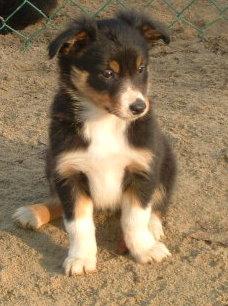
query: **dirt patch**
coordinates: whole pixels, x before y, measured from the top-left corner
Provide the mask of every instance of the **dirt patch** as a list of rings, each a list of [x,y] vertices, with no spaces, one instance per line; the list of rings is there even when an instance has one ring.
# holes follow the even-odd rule
[[[169,137],[177,156],[178,166],[178,182],[165,224],[166,242],[173,254],[171,258],[159,264],[155,263],[147,266],[137,264],[128,256],[120,256],[116,254],[116,240],[119,230],[118,217],[99,213],[96,217],[99,252],[98,257],[98,273],[87,276],[67,278],[64,274],[61,266],[67,252],[67,239],[61,221],[46,226],[37,232],[20,229],[11,221],[11,216],[16,208],[31,202],[36,202],[45,199],[48,192],[43,170],[44,166],[43,153],[47,139],[48,110],[56,88],[56,63],[47,59],[46,47],[52,33],[48,32],[25,53],[20,52],[20,42],[12,35],[1,37],[0,65],[0,92],[1,96],[0,113],[0,188],[1,192],[0,211],[0,305],[7,305],[176,305],[227,305],[225,272],[227,261],[227,240],[224,236],[228,229],[227,220],[228,209],[225,199],[225,167],[227,163],[227,87],[227,37],[219,26],[205,41],[201,41],[189,33],[178,31],[174,32],[172,43],[168,46],[157,46],[151,53],[151,93],[160,123]]]

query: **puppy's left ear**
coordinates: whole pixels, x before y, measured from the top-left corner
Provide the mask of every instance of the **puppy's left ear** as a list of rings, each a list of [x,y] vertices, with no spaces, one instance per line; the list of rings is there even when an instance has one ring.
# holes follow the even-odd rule
[[[65,31],[60,34],[50,43],[49,48],[49,57],[52,58],[57,54],[60,57],[68,56],[73,50],[76,53],[82,50],[92,43],[92,42],[96,40],[96,29],[97,29],[95,20],[91,19],[87,17],[83,17],[78,20],[75,20]]]
[[[147,42],[151,44],[156,41],[161,39],[162,40],[167,44],[169,44],[170,40],[170,38],[168,32],[162,24],[156,21],[154,21],[149,17],[145,14],[136,12],[136,11],[131,10],[129,11],[121,11],[117,14],[117,18],[120,19],[125,22],[130,26],[135,28],[139,30],[139,31]]]

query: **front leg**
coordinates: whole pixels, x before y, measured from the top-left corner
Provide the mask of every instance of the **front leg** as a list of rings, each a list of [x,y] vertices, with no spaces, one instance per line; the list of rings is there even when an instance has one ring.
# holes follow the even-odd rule
[[[122,207],[121,223],[124,236],[125,243],[131,254],[138,262],[143,263],[147,263],[155,260],[159,262],[164,258],[171,255],[169,251],[166,246],[162,243],[157,241],[156,240],[150,228],[151,208],[152,204],[149,202],[145,205],[135,189],[131,188],[124,192]]]
[[[82,192],[76,189],[76,181],[68,179],[62,181],[58,179],[56,183],[57,191],[63,205],[64,213],[64,222],[67,233],[68,233],[70,245],[68,255],[64,262],[65,273],[68,275],[88,273],[96,271],[96,258],[97,248],[95,234],[95,227],[93,219],[93,204],[90,198]]]

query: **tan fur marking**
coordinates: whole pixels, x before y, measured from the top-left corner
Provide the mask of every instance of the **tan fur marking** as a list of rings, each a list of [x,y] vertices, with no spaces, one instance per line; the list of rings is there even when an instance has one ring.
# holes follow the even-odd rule
[[[166,195],[164,187],[161,185],[157,187],[154,192],[152,196],[152,200],[153,206],[156,206],[161,203],[164,199]]]
[[[39,219],[42,224],[46,224],[52,220],[54,220],[61,217],[63,213],[63,209],[62,208],[61,203],[57,202],[53,203],[54,202],[49,202],[45,203],[40,203],[32,205],[27,205],[26,207],[32,210],[33,212]]]
[[[136,60],[136,66],[138,70],[139,68],[143,63],[143,60],[141,56],[138,56]]]
[[[152,212],[160,219],[161,222],[162,220],[162,216],[161,212],[157,211]]]
[[[109,62],[109,65],[112,70],[116,73],[118,74],[120,71],[120,66],[118,62],[114,60],[113,60]]]
[[[129,166],[126,167],[126,168],[128,171],[132,173],[143,172],[145,171],[146,172],[146,169],[140,164],[136,162],[131,163]],[[146,175],[146,173],[144,174]]]
[[[85,172],[91,170],[91,168],[88,163],[87,159],[85,157],[85,152],[81,150],[82,151],[78,150],[75,154],[75,152],[66,152],[61,154],[58,159],[56,169],[59,174],[64,177],[67,178],[73,175],[77,172],[79,171],[83,171]]]
[[[29,205],[18,208],[13,215],[13,219],[24,228],[30,228],[35,229],[35,230],[39,228],[43,225],[46,224],[52,220],[59,218],[62,214],[63,212],[61,204],[58,200],[53,199],[48,202],[44,203],[34,204]]]
[[[132,163],[127,166],[127,170],[128,170],[131,172],[149,171],[150,169],[153,158],[153,154],[150,151],[142,149],[135,149],[135,154],[137,157]]]
[[[129,204],[130,203],[132,207],[141,207],[139,200],[135,194],[134,190],[131,188],[127,188],[129,189],[125,191],[124,196],[124,202]]]
[[[164,200],[165,196],[165,190],[163,186],[160,186],[156,188],[152,196],[151,202],[154,208],[156,205],[160,203]],[[130,204],[131,202],[132,206],[140,206],[140,205],[139,201],[134,192],[135,191],[129,188],[124,194],[125,199],[127,199]],[[158,211],[156,210],[152,212],[159,218],[161,218],[161,213]]]
[[[95,105],[108,107],[111,103],[111,97],[107,94],[101,92],[97,92],[96,90],[89,86],[88,82],[87,84],[87,78],[88,80],[89,73],[85,71],[81,71],[77,68],[73,68],[71,73],[72,77],[72,81],[75,86],[79,91],[84,96],[88,98],[93,101]]]
[[[143,33],[145,38],[152,41],[154,40],[158,40],[161,36],[161,35],[157,30],[147,26],[144,26],[142,29]]]
[[[88,85],[85,89],[86,94],[88,98],[92,100],[97,106],[101,106],[108,107],[110,106],[112,102],[111,103],[111,98],[108,94],[100,93],[99,93],[89,86]]]
[[[87,38],[87,36],[86,32],[82,31],[84,32],[78,32],[80,33],[76,34],[75,39],[75,41],[78,41],[83,40]]]
[[[81,33],[77,33],[74,38],[69,39],[66,44],[63,45],[60,50],[61,53],[68,54],[71,50],[74,45],[77,44],[78,41],[86,40],[87,39],[87,35],[86,32],[79,32]]]
[[[72,162],[72,160],[71,158],[67,158],[69,157],[63,153],[64,154],[61,154],[58,160],[56,169],[59,174],[63,177],[65,178],[69,178],[70,176],[74,175],[76,171],[75,166]]]
[[[81,89],[83,90],[85,88],[89,73],[86,71],[78,69],[74,67],[71,72],[72,80],[73,84],[80,90]]]
[[[79,196],[78,194],[77,201],[75,207],[75,215],[76,219],[78,218],[82,218],[87,217],[91,210],[91,199],[85,195],[81,194]]]

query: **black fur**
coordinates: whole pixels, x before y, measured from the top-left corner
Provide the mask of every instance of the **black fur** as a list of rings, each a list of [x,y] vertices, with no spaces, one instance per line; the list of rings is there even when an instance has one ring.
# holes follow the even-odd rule
[[[84,140],[81,135],[81,131],[84,123],[75,121],[73,107],[74,109],[74,103],[68,94],[61,90],[56,96],[51,111],[51,121],[49,129],[49,145],[46,162],[46,174],[50,186],[51,196],[54,197],[58,196],[64,204],[65,210],[67,217],[72,217],[74,210],[75,194],[71,190],[75,190],[74,186],[77,181],[77,185],[81,181],[85,191],[87,195],[89,192],[87,178],[78,174],[70,180],[68,181],[58,176],[55,171],[56,165],[56,157],[63,152],[75,149],[85,149],[88,147],[89,143]]]
[[[155,188],[160,184],[164,187],[166,192],[165,195],[164,200],[156,204],[155,211],[158,211],[164,214],[167,210],[167,206],[175,180],[176,168],[176,164],[173,152],[166,138],[161,131],[155,119],[152,110],[147,116],[146,116],[137,120],[131,124],[128,130],[128,141],[134,146],[140,148],[146,148],[153,152],[154,158],[150,173],[136,173],[134,174],[126,173],[124,183],[125,189],[132,184],[137,188],[137,193],[143,206],[147,205]]]
[[[132,12],[120,12],[116,18],[96,21],[88,18],[82,18],[72,24],[66,31],[62,33],[50,44],[49,54],[52,59],[58,52],[60,71],[60,89],[54,101],[51,111],[51,121],[49,133],[49,150],[47,162],[47,173],[51,186],[52,193],[57,193],[63,205],[66,218],[71,219],[74,214],[74,208],[76,188],[90,196],[90,191],[88,179],[84,174],[79,172],[66,179],[56,174],[56,160],[61,153],[82,149],[86,150],[89,144],[82,136],[84,120],[80,115],[83,110],[83,99],[92,99],[95,94],[99,94],[100,99],[105,101],[100,106],[108,112],[113,113],[118,109],[118,95],[122,88],[126,76],[131,79],[132,84],[144,94],[146,90],[148,76],[146,68],[139,73],[135,64],[139,55],[143,60],[143,65],[146,66],[148,62],[148,51],[152,43],[159,39],[169,42],[169,36],[162,26],[144,15]],[[152,153],[154,158],[149,172],[137,171],[133,172],[126,169],[123,184],[123,191],[132,188],[144,207],[147,205],[154,191],[159,185],[163,185],[166,191],[166,196],[163,202],[158,204],[155,210],[165,210],[166,204],[170,196],[175,174],[175,163],[172,151],[166,139],[161,132],[154,118],[150,101],[150,108],[146,115],[131,122],[127,131],[127,138],[130,145],[136,148],[146,149]],[[121,68],[119,73],[114,75],[111,79],[106,79],[102,73],[107,69],[107,62],[111,58],[118,62]],[[81,74],[86,72],[88,76],[86,83],[87,89],[85,90],[81,83],[73,80],[72,75],[72,68],[76,68]],[[102,99],[108,95],[109,99]],[[149,28],[149,33],[144,34]],[[93,95],[89,96],[90,90]]]
[[[118,18],[124,21],[129,25],[136,28],[137,29],[143,34],[143,26],[147,26],[151,28],[156,30],[159,35],[159,39],[162,39],[166,44],[170,44],[170,39],[168,31],[164,27],[160,22],[152,20],[147,16],[145,14],[139,13],[130,10],[128,11],[122,11],[117,14]]]
[[[16,30],[22,30],[28,26],[35,23],[43,18],[43,16],[29,4],[26,4],[18,10],[6,23],[9,26]],[[23,2],[23,0],[0,0],[0,15],[5,21]],[[48,16],[51,11],[57,6],[57,0],[30,0],[30,2],[40,10],[47,16]],[[0,30],[0,34],[6,34],[12,31],[8,27],[4,27]],[[4,25],[0,20],[0,28]]]

